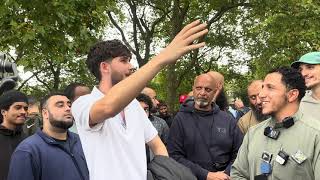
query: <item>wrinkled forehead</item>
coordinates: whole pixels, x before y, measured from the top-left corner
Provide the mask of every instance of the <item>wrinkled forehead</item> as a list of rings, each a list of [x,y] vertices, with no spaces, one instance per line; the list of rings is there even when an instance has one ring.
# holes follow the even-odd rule
[[[210,75],[203,74],[198,76],[197,76],[194,81],[194,87],[200,86],[205,87],[209,87],[214,88],[216,87],[216,83],[215,79],[210,76]]]
[[[253,82],[253,83],[249,85],[248,90],[248,94],[249,96],[258,94],[262,90],[263,82],[264,81],[257,81]]]

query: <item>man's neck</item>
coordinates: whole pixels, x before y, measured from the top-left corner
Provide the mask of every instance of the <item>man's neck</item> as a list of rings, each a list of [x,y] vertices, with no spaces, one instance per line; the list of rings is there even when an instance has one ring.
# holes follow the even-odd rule
[[[315,99],[319,101],[320,99],[320,84],[318,85],[311,90],[312,92],[311,96]]]
[[[296,104],[291,103],[293,104],[288,104],[284,107],[282,107],[280,111],[279,111],[273,115],[272,116],[278,123],[282,122],[286,117],[290,117],[292,116],[298,111],[299,107],[299,102],[298,104],[294,103]]]
[[[112,84],[111,81],[110,81],[103,79],[99,82],[99,84],[98,89],[104,94],[105,94],[112,88]]]
[[[196,104],[195,104],[194,108],[197,110],[203,111],[207,111],[208,112],[212,110],[212,105],[209,105],[205,107],[201,107]]]
[[[62,140],[66,140],[67,138],[67,130],[64,130],[53,127],[44,127],[42,130],[44,133],[51,137],[55,139]]]
[[[17,126],[9,123],[5,120],[4,119],[1,125],[8,129],[13,130],[14,130],[18,127]]]

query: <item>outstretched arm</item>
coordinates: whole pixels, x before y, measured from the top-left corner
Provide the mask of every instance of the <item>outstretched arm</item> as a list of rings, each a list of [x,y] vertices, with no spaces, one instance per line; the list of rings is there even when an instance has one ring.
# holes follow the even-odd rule
[[[206,44],[204,42],[200,43],[192,43],[197,39],[205,35],[208,31],[206,28],[206,24],[201,24],[199,20],[197,20],[185,26],[176,36],[172,41],[160,54],[156,56],[152,59],[146,64],[137,71],[127,78],[120,82],[114,86],[107,92],[103,98],[94,103],[91,109],[89,114],[90,118],[89,124],[92,126],[105,120],[116,115],[135,98],[152,78],[163,68],[167,65],[175,63],[177,60],[179,58],[192,50],[197,49],[204,46]]]

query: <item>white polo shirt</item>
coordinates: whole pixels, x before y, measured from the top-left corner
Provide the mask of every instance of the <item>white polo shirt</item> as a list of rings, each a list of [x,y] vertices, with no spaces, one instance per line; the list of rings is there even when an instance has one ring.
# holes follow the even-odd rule
[[[90,94],[78,98],[72,105],[72,113],[75,119],[78,131],[89,170],[90,180],[125,180],[129,179],[140,180],[146,180],[147,170],[145,144],[153,139],[158,133],[149,120],[146,114],[136,99],[135,99],[124,109],[126,120],[126,128],[123,124],[123,121],[120,113],[114,117],[107,119],[102,123],[90,128],[89,123],[89,113],[92,106],[97,100],[101,99],[105,95],[100,91],[95,86]]]

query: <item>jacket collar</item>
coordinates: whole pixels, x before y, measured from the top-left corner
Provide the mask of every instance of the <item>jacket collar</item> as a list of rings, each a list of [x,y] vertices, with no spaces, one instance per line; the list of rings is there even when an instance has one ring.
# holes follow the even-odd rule
[[[55,139],[49,136],[42,131],[43,130],[39,128],[38,130],[37,128],[36,134],[40,136],[47,144],[56,145],[60,145]],[[69,129],[67,132],[67,141],[69,141],[71,146],[72,147],[78,140],[75,136],[74,134],[70,133]]]

